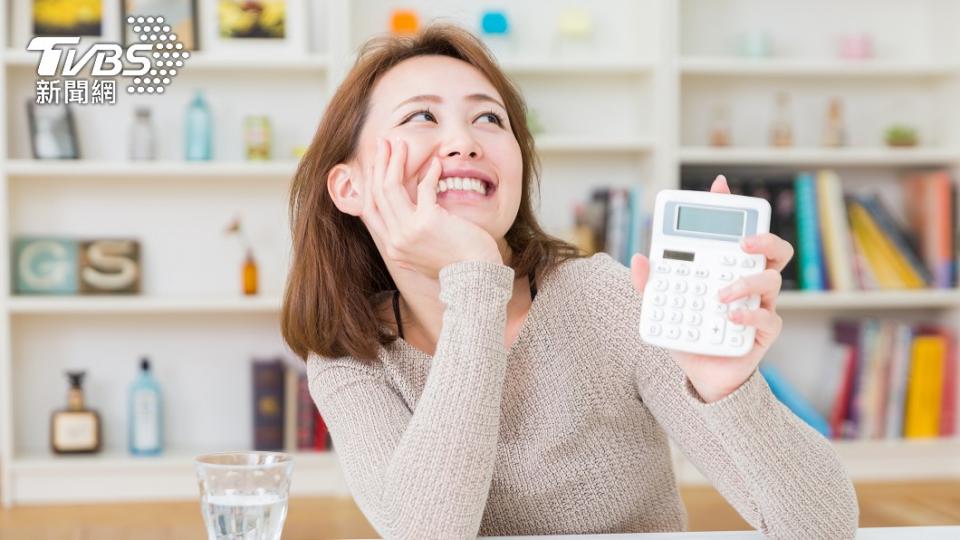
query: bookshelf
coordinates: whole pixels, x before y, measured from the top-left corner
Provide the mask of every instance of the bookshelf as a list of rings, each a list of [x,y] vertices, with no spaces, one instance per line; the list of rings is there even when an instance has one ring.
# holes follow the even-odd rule
[[[76,117],[84,160],[60,163],[31,161],[23,103],[32,93],[36,55],[17,49],[9,36],[8,13],[0,13],[0,202],[0,284],[0,498],[3,504],[194,498],[197,492],[190,458],[202,452],[249,447],[251,439],[249,357],[284,352],[277,319],[288,258],[286,190],[297,163],[290,148],[308,143],[330,95],[346,74],[357,45],[384,28],[392,3],[379,0],[316,0],[307,21],[313,40],[304,54],[266,59],[196,53],[164,97],[119,96],[116,107],[78,109]],[[518,34],[517,53],[501,60],[547,129],[536,139],[544,170],[538,213],[546,231],[563,236],[572,225],[573,203],[586,200],[593,186],[642,184],[649,210],[657,189],[678,187],[682,169],[695,166],[719,174],[747,167],[838,167],[854,186],[892,183],[902,170],[917,167],[959,167],[960,155],[960,40],[949,26],[960,9],[944,0],[839,3],[817,0],[802,6],[759,0],[609,0],[595,13],[598,35],[590,53],[557,54],[552,48],[550,15],[558,9],[550,0],[536,0],[509,6]],[[25,234],[140,238],[144,251],[144,294],[133,298],[36,298],[11,295],[9,238]],[[778,303],[785,320],[783,343],[770,352],[779,364],[806,365],[802,344],[824,341],[830,317],[850,313],[925,317],[959,328],[960,294],[956,291],[886,291],[863,293],[784,293]],[[960,476],[960,448],[956,440],[838,442],[836,447],[856,480],[895,480]],[[105,452],[95,456],[59,459],[47,452],[48,413],[63,405],[66,384],[61,371],[74,366],[89,369],[88,403],[100,411],[105,421]],[[165,391],[169,451],[160,458],[132,458],[125,453],[126,392],[140,354],[149,354]],[[215,162],[184,163],[181,149],[182,115],[194,88],[204,88],[216,119]],[[348,494],[335,454],[298,453],[293,493],[299,495]],[[826,42],[852,21],[864,21],[875,37],[883,60],[855,64],[833,60]],[[798,147],[784,151],[767,148],[764,140],[774,92],[783,88],[796,93]],[[823,99],[837,92],[850,102],[851,148],[822,149],[815,146]],[[243,215],[260,263],[260,295],[247,299],[238,293],[241,250],[221,230],[235,214]],[[135,104],[153,107],[159,160],[148,163],[125,161],[125,133]],[[246,114],[269,114],[275,132],[273,161],[243,162],[240,118]],[[901,111],[931,137],[918,149],[885,149],[876,136],[880,121],[893,120]],[[770,60],[744,60],[730,55],[737,33],[757,26],[769,29],[784,53]],[[734,104],[734,148],[707,147],[708,110],[718,97]],[[475,28],[482,5],[466,2],[407,1],[427,19],[442,17]],[[703,482],[679,454],[675,465],[681,483]],[[818,29],[810,35],[797,34],[800,27]]]

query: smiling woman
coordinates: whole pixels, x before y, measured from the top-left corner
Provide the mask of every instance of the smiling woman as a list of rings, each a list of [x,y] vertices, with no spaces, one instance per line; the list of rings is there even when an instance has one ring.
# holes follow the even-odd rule
[[[830,443],[779,403],[756,368],[760,354],[741,358],[679,357],[639,339],[641,296],[649,264],[637,254],[632,271],[602,252],[585,258],[571,245],[543,233],[531,209],[538,178],[533,139],[526,128],[524,101],[477,38],[458,27],[435,25],[414,36],[382,38],[368,44],[334,97],[297,171],[291,194],[293,260],[283,304],[282,332],[289,347],[307,362],[310,392],[331,433],[350,491],[369,521],[384,538],[472,538],[477,536],[683,530],[686,516],[673,473],[668,435],[751,525],[776,538],[853,538],[858,516],[853,487]],[[769,268],[782,268],[792,253],[781,239],[769,234],[748,247],[766,256]],[[771,299],[779,292],[778,269],[763,281],[739,283],[733,294],[761,293]],[[778,334],[772,303],[749,315],[767,330],[762,352]],[[713,190],[728,189],[719,178]]]

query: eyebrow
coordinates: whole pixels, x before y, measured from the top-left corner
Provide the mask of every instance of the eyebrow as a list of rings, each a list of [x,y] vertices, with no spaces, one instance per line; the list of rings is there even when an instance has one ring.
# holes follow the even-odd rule
[[[430,102],[439,103],[443,101],[441,97],[436,95],[417,95],[403,101],[396,106],[394,110],[396,110],[406,104],[417,101],[428,101]],[[474,101],[491,102],[506,110],[506,107],[496,99],[486,94],[480,93],[475,93],[466,96],[466,100]]]

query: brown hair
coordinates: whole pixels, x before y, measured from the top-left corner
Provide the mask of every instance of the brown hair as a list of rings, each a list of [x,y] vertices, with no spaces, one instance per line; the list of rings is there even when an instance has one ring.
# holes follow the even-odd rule
[[[376,82],[388,70],[404,60],[421,55],[445,55],[468,63],[480,70],[502,96],[522,157],[522,193],[516,219],[504,237],[513,253],[509,263],[518,278],[532,274],[538,281],[564,260],[584,256],[577,247],[545,233],[537,223],[531,202],[534,186],[539,190],[539,166],[532,136],[526,124],[526,106],[519,91],[503,73],[481,41],[466,30],[449,24],[432,24],[414,36],[379,36],[364,44],[355,63],[329,103],[311,143],[300,160],[292,184],[289,205],[292,239],[292,260],[285,291],[281,317],[281,334],[292,351],[305,361],[310,352],[329,358],[348,356],[364,360],[376,359],[379,344],[391,344],[398,336],[383,331],[370,295],[397,288],[368,230],[359,217],[339,211],[326,189],[328,173],[335,165],[353,158],[369,104],[369,96]]]

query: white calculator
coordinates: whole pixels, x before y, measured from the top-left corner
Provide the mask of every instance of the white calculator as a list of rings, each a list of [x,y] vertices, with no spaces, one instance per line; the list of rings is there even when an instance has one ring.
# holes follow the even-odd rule
[[[750,254],[743,251],[739,243],[742,237],[769,232],[771,205],[762,198],[688,190],[663,190],[657,193],[650,249],[650,274],[643,294],[640,328],[641,337],[648,343],[679,351],[716,356],[741,356],[749,352],[754,345],[755,327],[733,323],[727,318],[728,312],[738,308],[757,309],[760,301],[759,295],[755,294],[726,303],[718,302],[718,291],[743,276],[764,271],[766,262],[763,254]]]

